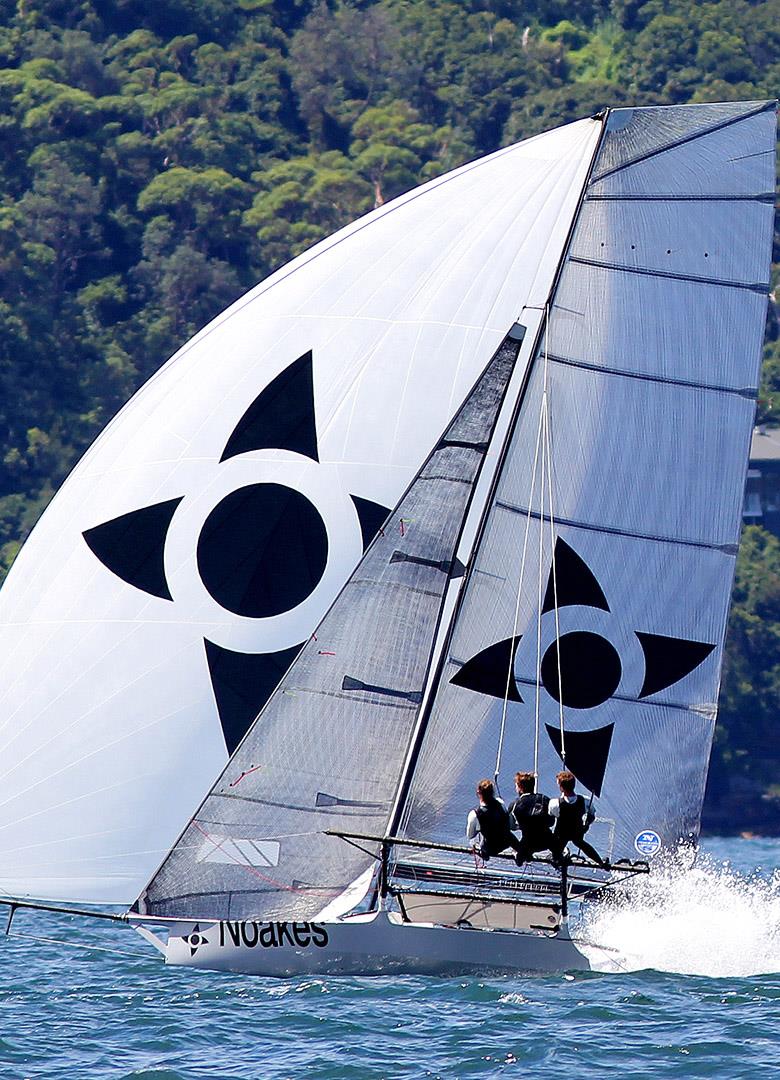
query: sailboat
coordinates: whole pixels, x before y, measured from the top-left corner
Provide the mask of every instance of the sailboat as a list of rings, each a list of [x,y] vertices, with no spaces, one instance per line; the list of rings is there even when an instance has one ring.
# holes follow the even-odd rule
[[[696,843],[712,736],[766,313],[774,202],[775,102],[751,102],[609,110],[472,163],[380,208],[285,267],[194,338],[120,413],[73,473],[29,539],[0,594],[3,765],[0,876],[11,909],[136,899],[122,916],[173,964],[259,974],[583,970],[590,963],[569,928],[568,905],[649,868],[665,852]],[[545,858],[519,868],[503,856],[482,865],[462,840],[476,781],[490,774],[507,794],[515,769],[533,769],[543,783],[563,766],[575,776],[596,814],[588,838],[612,864],[607,872],[576,856],[560,870]]]

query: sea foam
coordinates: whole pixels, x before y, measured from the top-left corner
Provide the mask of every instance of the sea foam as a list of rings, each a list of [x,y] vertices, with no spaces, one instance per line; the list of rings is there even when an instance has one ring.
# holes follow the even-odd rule
[[[608,972],[645,969],[717,977],[741,977],[780,972],[780,870],[758,871],[745,875],[709,854],[700,854],[692,866],[690,856],[653,864],[651,876],[635,878],[603,901],[586,905],[571,933],[596,970]]]

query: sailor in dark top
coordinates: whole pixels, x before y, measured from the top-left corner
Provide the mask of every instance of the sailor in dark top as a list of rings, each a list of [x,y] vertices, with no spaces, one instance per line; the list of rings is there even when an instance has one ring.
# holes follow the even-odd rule
[[[518,862],[526,860],[538,852],[550,851],[556,861],[561,854],[562,846],[555,837],[551,829],[553,821],[549,814],[549,797],[535,791],[535,774],[526,772],[514,774],[518,797],[509,807],[510,816],[521,833],[521,847],[518,853]]]
[[[510,847],[516,852],[516,862],[520,862],[519,850],[521,846],[520,840],[512,833],[509,814],[502,800],[496,797],[492,781],[486,779],[479,782],[476,791],[479,798],[479,805],[469,813],[467,824],[467,839],[474,840],[478,832],[482,838],[477,849],[482,858],[487,861],[491,857]]]
[[[582,795],[575,794],[576,779],[571,772],[566,771],[559,773],[556,777],[560,791],[560,798],[550,800],[548,811],[556,821],[554,836],[562,851],[566,843],[571,843],[590,859],[604,869],[609,869],[609,863],[584,839],[584,835],[595,817],[595,813],[588,807]]]

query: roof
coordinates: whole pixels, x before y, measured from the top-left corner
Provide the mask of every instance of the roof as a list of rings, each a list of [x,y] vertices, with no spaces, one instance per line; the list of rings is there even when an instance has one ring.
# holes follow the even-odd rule
[[[780,428],[767,428],[762,425],[754,429],[751,445],[750,461],[780,461]]]

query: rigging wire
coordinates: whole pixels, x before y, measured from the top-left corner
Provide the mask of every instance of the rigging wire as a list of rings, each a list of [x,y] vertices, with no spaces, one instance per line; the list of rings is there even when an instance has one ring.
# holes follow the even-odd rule
[[[551,560],[551,579],[553,590],[553,606],[555,622],[555,636],[557,671],[559,714],[559,725],[561,744],[561,757],[564,768],[566,762],[562,676],[559,611],[557,583],[557,571],[555,550],[556,542],[554,498],[552,461],[552,439],[549,404],[549,360],[548,349],[549,327],[549,304],[545,332],[544,383],[544,412],[545,444],[549,509]],[[543,507],[540,525],[540,532],[543,526]],[[539,686],[537,681],[537,702],[539,698]],[[536,678],[540,680],[540,668]]]
[[[6,936],[16,939],[24,939],[36,942],[50,943],[92,952],[97,951],[109,953],[113,955],[131,957],[135,959],[150,960],[150,954],[143,952],[111,948],[103,946],[75,942],[71,940],[55,938],[22,932],[14,931]]]
[[[494,782],[497,788],[505,737],[509,695],[513,673],[522,588],[524,581],[533,502],[538,477],[539,483],[540,525],[538,559],[537,603],[536,684],[534,747],[533,771],[538,776],[541,717],[541,659],[545,497],[549,508],[551,559],[551,571],[558,677],[559,719],[561,742],[561,758],[565,765],[565,743],[556,558],[555,552],[554,477],[549,400],[549,302],[544,307],[545,319],[543,357],[543,383],[533,463],[531,473],[531,488],[528,500],[520,570],[516,595],[515,608],[502,710],[494,775]]]
[[[530,529],[531,517],[530,512],[526,517],[526,521],[514,617],[513,628],[510,646],[510,653],[507,665],[507,676],[502,704],[502,711],[494,776],[494,782],[497,789],[505,732],[510,688],[513,675],[515,649],[514,645],[517,635],[521,599]],[[533,498],[536,486],[537,468],[540,449],[542,442],[542,419],[540,413],[531,478],[531,487],[528,503],[529,507],[533,505]]]
[[[541,649],[542,627],[543,585],[543,562],[545,486],[545,442],[544,435],[546,398],[543,390],[540,412],[540,426],[543,436],[540,485],[540,526],[539,530],[536,621],[536,672],[534,726],[534,774],[538,776],[538,760],[541,704]],[[531,509],[529,505],[529,517]]]

